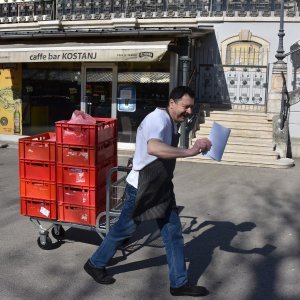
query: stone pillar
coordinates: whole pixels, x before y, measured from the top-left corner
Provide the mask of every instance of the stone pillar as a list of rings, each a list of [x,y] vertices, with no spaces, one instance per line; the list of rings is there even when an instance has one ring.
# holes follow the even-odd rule
[[[267,119],[271,121],[275,115],[279,115],[280,113],[281,107],[282,91],[283,83],[282,72],[287,80],[287,65],[285,62],[281,61],[277,61],[277,62],[273,64],[272,74],[271,81],[271,88],[268,96],[267,107]]]
[[[282,130],[280,128],[280,116],[282,96],[283,81],[282,72],[287,80],[287,67],[286,63],[279,59],[275,64],[274,62],[272,73],[271,88],[268,99],[267,106],[267,116],[268,120],[272,121],[273,128],[273,132],[272,136],[274,149],[278,154],[280,159],[277,160],[278,165],[289,167],[294,165],[294,161],[287,157],[289,139],[288,118],[286,121]]]
[[[188,79],[190,67],[190,63],[191,59],[187,56],[181,56],[180,59],[181,62],[182,60],[182,85],[185,86],[188,84]],[[180,133],[181,133],[180,140],[180,147],[184,148],[188,148],[188,139],[186,127],[187,127],[186,120],[181,124],[181,128]]]

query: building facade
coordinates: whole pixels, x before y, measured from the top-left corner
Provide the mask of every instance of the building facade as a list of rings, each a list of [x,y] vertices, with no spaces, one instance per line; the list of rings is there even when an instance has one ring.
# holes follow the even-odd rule
[[[175,85],[188,84],[196,91],[196,110],[205,104],[217,108],[228,107],[237,110],[266,112],[273,66],[278,45],[278,34],[281,5],[281,0],[264,1],[256,0],[235,1],[231,0],[104,0],[74,0],[36,1],[0,0],[0,80],[0,135],[29,135],[54,130],[55,121],[70,119],[74,109],[80,109],[96,117],[118,117],[119,142],[125,147],[134,145],[136,128],[145,115],[157,106],[167,106],[169,92]],[[285,1],[283,46],[286,52],[294,52],[283,60],[287,65],[287,86],[289,91],[300,88],[300,52],[295,51],[300,47],[300,38],[298,34],[300,1]],[[298,146],[300,138],[300,104],[296,101],[291,110],[289,121],[290,136],[294,149],[294,156],[298,156]]]

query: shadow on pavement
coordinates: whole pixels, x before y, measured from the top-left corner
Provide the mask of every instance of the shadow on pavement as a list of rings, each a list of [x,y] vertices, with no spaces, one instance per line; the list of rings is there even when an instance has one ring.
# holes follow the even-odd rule
[[[187,259],[190,263],[188,269],[188,273],[189,279],[192,284],[196,284],[201,276],[209,265],[212,260],[213,254],[215,249],[218,248],[221,250],[234,253],[245,254],[253,254],[255,253],[260,255],[267,256],[277,248],[275,246],[267,244],[260,248],[246,249],[237,248],[230,245],[235,236],[240,232],[250,231],[256,227],[255,223],[251,222],[245,222],[235,225],[234,223],[227,221],[205,221],[197,226],[196,228],[192,228],[196,223],[194,222],[187,228],[182,233],[187,234],[198,231],[204,227],[208,226],[212,226],[185,244],[185,252]],[[146,268],[164,265],[167,263],[165,254],[160,256],[140,261],[134,262],[119,266],[110,267],[110,273],[114,274],[123,273]]]
[[[240,233],[253,230],[257,225],[252,222],[244,222],[237,224],[227,221],[205,221],[201,224],[197,224],[196,218],[187,216],[180,216],[191,220],[189,225],[183,229],[183,234],[193,234],[194,238],[189,241],[185,244],[185,255],[189,263],[188,272],[190,283],[196,284],[211,262],[213,258],[214,250],[218,248],[222,251],[241,254],[257,254],[267,256],[277,248],[275,246],[267,244],[259,248],[248,249],[238,248],[231,245],[233,239]],[[125,260],[128,255],[130,255],[144,247],[162,248],[164,247],[156,221],[151,221],[143,222],[138,228],[130,240],[128,240],[118,249],[122,251],[122,256],[115,256],[110,263],[110,273],[114,274],[130,272],[136,270],[159,266],[167,264],[166,256],[162,255],[135,262],[128,263],[118,266],[118,263]],[[65,233],[64,241],[59,241],[52,247],[58,247],[65,242],[73,241],[91,244],[97,246],[101,243],[101,238],[96,232],[70,227]],[[200,234],[195,236],[199,232]]]
[[[256,227],[256,224],[252,222],[245,222],[235,225],[234,223],[227,221],[205,221],[197,226],[195,229],[192,229],[193,225],[185,230],[184,233],[196,232],[207,226],[212,226],[199,235],[195,237],[185,245],[185,252],[187,257],[190,262],[188,270],[189,278],[192,284],[196,284],[199,279],[209,265],[212,260],[213,254],[215,249],[218,248],[223,251],[242,254],[254,254],[254,253],[266,256],[276,249],[275,246],[267,244],[260,248],[246,249],[238,248],[231,245],[231,243],[235,236],[240,232],[250,231]]]

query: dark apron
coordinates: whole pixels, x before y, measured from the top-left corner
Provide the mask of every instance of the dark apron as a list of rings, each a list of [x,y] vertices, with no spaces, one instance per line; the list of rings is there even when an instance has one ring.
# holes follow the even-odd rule
[[[176,205],[173,182],[172,181],[176,163],[176,159],[160,159],[158,158],[139,171],[139,176],[138,185],[135,208],[133,212],[133,219],[136,221],[142,221],[166,217],[165,216],[167,211]],[[180,134],[175,134],[173,122],[170,116],[173,127],[172,141],[171,146],[177,147],[178,145]]]

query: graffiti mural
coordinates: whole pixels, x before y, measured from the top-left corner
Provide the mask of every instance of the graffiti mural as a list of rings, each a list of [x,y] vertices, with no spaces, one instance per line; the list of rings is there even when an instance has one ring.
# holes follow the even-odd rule
[[[22,77],[22,73],[21,65],[17,64],[13,64],[7,65],[3,64],[0,68],[0,134],[15,134],[22,135],[22,108],[21,93],[22,83],[21,79]]]

